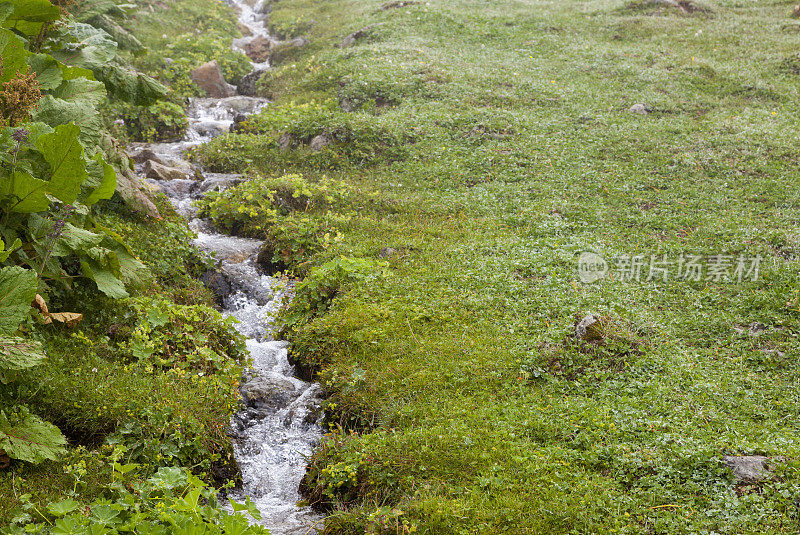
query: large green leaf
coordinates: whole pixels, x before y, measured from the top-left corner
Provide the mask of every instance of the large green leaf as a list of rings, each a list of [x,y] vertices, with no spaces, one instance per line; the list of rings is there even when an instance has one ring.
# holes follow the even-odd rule
[[[0,449],[4,450],[9,457],[33,463],[37,463],[47,460],[56,460],[58,456],[63,450],[66,440],[57,427],[31,414],[20,416],[9,415],[4,411],[0,411]]]
[[[124,283],[113,273],[104,266],[99,263],[94,261],[87,260],[81,262],[81,266],[84,276],[94,281],[100,291],[109,297],[118,299],[130,296],[125,289]]]
[[[98,69],[112,61],[117,55],[117,44],[107,32],[85,23],[71,22],[62,28],[62,39],[67,42],[72,41],[69,46],[52,54],[65,64],[86,68],[92,70]]]
[[[167,88],[156,80],[150,77],[131,69],[110,64],[93,71],[96,77],[105,83],[110,92],[118,99],[137,105],[143,106],[152,104],[166,95]]]
[[[21,171],[17,171],[5,178],[0,178],[0,200],[6,205],[6,209],[12,212],[23,213],[30,213],[42,211],[47,209],[50,203],[46,194],[47,182],[35,178],[27,172]]]
[[[81,201],[86,205],[90,206],[103,199],[108,199],[112,197],[116,189],[117,179],[117,175],[112,166],[105,162],[100,154],[97,154],[94,159],[88,162],[87,169],[89,177],[83,186],[92,191]]]
[[[51,126],[64,125],[72,122],[80,127],[80,141],[87,147],[97,147],[102,140],[104,128],[99,114],[91,103],[79,100],[75,101],[67,101],[46,94],[39,102],[38,107],[33,114],[33,120],[43,122]]]
[[[93,26],[103,29],[117,42],[120,49],[129,50],[135,53],[142,51],[145,48],[137,38],[127,30],[118,24],[114,19],[107,15],[97,15],[89,21]]]
[[[28,53],[25,49],[24,42],[12,32],[8,30],[0,28],[0,58],[2,58],[2,64],[3,70],[0,76],[0,83],[7,82],[16,76],[19,71],[24,72],[27,66],[26,59]]]
[[[35,366],[41,363],[45,359],[42,348],[41,343],[17,337],[6,337],[0,336],[0,383],[7,384],[12,379],[15,372]]]
[[[92,232],[89,230],[77,227],[70,223],[66,223],[63,228],[59,239],[53,244],[52,251],[52,256],[61,257],[69,255],[73,253],[80,253],[97,247],[104,239],[103,235]]]
[[[97,107],[106,99],[106,90],[103,83],[81,77],[65,81],[58,86],[52,93],[53,97],[68,101],[82,101]]]
[[[9,0],[10,4],[14,7],[14,11],[6,18],[5,23],[7,25],[16,21],[41,22],[50,22],[58,20],[61,15],[60,10],[48,0]]]
[[[15,266],[0,269],[0,335],[8,335],[16,332],[20,324],[28,315],[38,287],[38,280],[37,275],[34,271]]]
[[[79,2],[75,7],[71,9],[70,15],[78,22],[86,22],[95,16],[105,14],[116,8],[116,0],[93,0],[91,1],[87,1]]]
[[[50,167],[50,178],[47,189],[50,194],[65,203],[71,204],[77,199],[81,185],[87,178],[86,164],[82,146],[79,140],[80,128],[73,124],[57,126],[54,132],[40,136],[36,141],[36,145]]]
[[[51,56],[47,54],[33,54],[28,59],[28,63],[33,71],[36,75],[41,89],[47,91],[57,88],[63,82],[62,68],[61,64]]]

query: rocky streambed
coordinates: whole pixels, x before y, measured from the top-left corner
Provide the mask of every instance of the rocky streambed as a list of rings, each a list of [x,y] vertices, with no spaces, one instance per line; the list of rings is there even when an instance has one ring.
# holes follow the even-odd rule
[[[187,113],[189,127],[183,140],[172,143],[134,144],[130,149],[138,173],[167,195],[177,210],[198,234],[194,244],[217,260],[219,272],[208,275],[205,282],[215,290],[225,313],[238,319],[237,329],[246,336],[253,365],[244,378],[241,390],[245,408],[235,415],[231,424],[235,456],[242,473],[243,487],[233,492],[232,498],[243,501],[249,496],[263,514],[261,522],[275,535],[297,535],[313,533],[321,518],[308,507],[298,507],[300,482],[306,470],[307,459],[322,434],[319,424],[321,393],[318,385],[299,380],[287,357],[287,342],[274,339],[273,317],[284,300],[291,295],[291,283],[262,273],[256,261],[261,241],[221,234],[209,221],[199,218],[193,202],[210,191],[223,189],[243,181],[242,175],[207,173],[187,160],[185,154],[189,148],[229,131],[235,121],[268,105],[268,100],[240,94],[223,80],[214,61],[201,67],[195,78],[211,97],[193,99]],[[270,66],[264,51],[276,45],[266,30],[266,15],[259,3],[253,5],[240,0],[228,0],[236,11],[245,37],[233,41],[233,46],[246,52],[254,60],[251,81]]]

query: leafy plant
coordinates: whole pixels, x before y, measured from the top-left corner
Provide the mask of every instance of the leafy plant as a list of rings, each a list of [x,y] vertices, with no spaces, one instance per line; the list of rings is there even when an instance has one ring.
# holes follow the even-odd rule
[[[111,468],[110,481],[105,485],[104,496],[85,506],[71,497],[50,503],[44,510],[37,509],[30,501],[30,496],[26,496],[26,513],[18,517],[16,521],[1,531],[6,535],[18,535],[34,533],[60,535],[87,533],[113,535],[133,532],[154,535],[204,534],[211,535],[270,535],[265,527],[250,524],[243,512],[258,520],[262,516],[249,498],[244,505],[231,501],[232,514],[222,509],[218,501],[217,491],[186,470],[178,467],[163,467],[146,479],[138,478],[139,465],[119,462],[125,450],[118,447],[107,464]]]
[[[41,345],[37,343],[28,341],[16,335],[19,326],[29,315],[37,289],[37,278],[35,272],[19,267],[5,267],[0,270],[0,383],[7,384],[22,370],[38,365],[44,360]],[[37,463],[47,459],[54,459],[67,441],[56,427],[31,414],[27,407],[20,405],[12,405],[0,410],[0,465],[5,458],[17,459],[33,463]]]
[[[362,258],[339,257],[318,267],[314,268],[304,280],[297,285],[295,297],[289,306],[280,314],[284,324],[283,331],[287,332],[306,323],[316,316],[324,313],[331,305],[342,288],[346,286],[352,287],[378,281],[385,276],[386,263]]]
[[[124,346],[131,357],[144,364],[210,373],[237,374],[247,354],[242,336],[233,327],[234,319],[230,317],[225,318],[218,312],[208,307],[200,305],[185,306],[175,305],[167,301],[137,298],[130,300],[137,322]]]

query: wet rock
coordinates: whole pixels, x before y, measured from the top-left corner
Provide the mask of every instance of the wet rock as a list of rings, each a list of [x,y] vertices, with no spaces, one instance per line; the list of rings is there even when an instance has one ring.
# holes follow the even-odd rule
[[[351,100],[347,98],[339,98],[339,106],[341,110],[347,113],[354,112],[357,108],[357,104]]]
[[[379,251],[378,255],[380,258],[387,259],[397,254],[398,251],[396,249],[389,247],[384,247]]]
[[[588,314],[581,319],[575,326],[575,337],[577,341],[586,341],[588,342],[602,339],[601,321],[596,315]]]
[[[296,48],[301,48],[306,46],[310,44],[310,40],[308,38],[302,37],[296,37],[287,42],[293,47]]]
[[[202,274],[200,279],[203,284],[213,292],[216,301],[219,306],[222,306],[224,299],[230,295],[233,290],[230,279],[224,272],[209,270]]]
[[[258,36],[245,45],[244,49],[247,56],[253,61],[257,63],[264,63],[269,57],[269,55],[274,45],[272,41],[263,36]]]
[[[341,47],[349,47],[354,45],[357,41],[362,39],[368,35],[369,33],[376,25],[372,24],[360,29],[348,35],[343,39],[341,43]]]
[[[147,160],[143,167],[143,172],[146,178],[166,181],[187,179],[188,175],[184,170],[169,166],[159,163],[154,160]]]
[[[170,197],[184,198],[190,195],[196,183],[195,181],[188,179],[181,179],[159,183],[156,184],[162,191]]]
[[[256,96],[256,91],[258,82],[263,75],[265,71],[255,71],[242,78],[237,88],[239,94],[245,96],[251,97]]]
[[[647,115],[650,111],[645,104],[641,103],[637,103],[632,106],[628,109],[629,112],[638,114],[643,115]]]
[[[271,2],[270,0],[264,0],[256,9],[257,12],[261,14],[268,14],[272,11],[272,7]]]
[[[242,130],[242,123],[247,120],[247,116],[243,114],[238,114],[234,116],[233,123],[230,128],[230,132],[234,133],[238,132]]]
[[[784,462],[784,457],[768,457],[756,455],[750,456],[727,456],[723,457],[723,461],[731,470],[736,483],[740,485],[754,484],[765,480],[771,478],[775,463]]]
[[[257,264],[267,273],[272,275],[286,270],[288,266],[281,260],[279,255],[276,255],[275,245],[269,241],[264,242],[259,251],[256,260]]]
[[[296,388],[290,380],[275,376],[260,376],[249,380],[240,386],[240,392],[246,404],[252,407],[259,408],[265,406],[277,406],[286,404],[295,392]]]
[[[234,96],[236,93],[235,87],[226,82],[222,73],[218,62],[214,60],[203,65],[192,71],[191,77],[195,84],[196,84],[206,92],[209,97],[216,98],[224,98]]]
[[[131,160],[138,164],[142,164],[146,162],[151,160],[161,164],[165,163],[151,150],[146,148],[130,155]]]
[[[331,138],[326,134],[321,134],[316,136],[310,141],[309,146],[312,151],[317,152],[322,150],[332,144]]]
[[[287,133],[283,133],[278,141],[278,147],[282,150],[288,150],[296,147],[297,143],[291,135]]]
[[[249,27],[239,22],[238,27],[243,37],[248,37],[252,35],[252,32]]]

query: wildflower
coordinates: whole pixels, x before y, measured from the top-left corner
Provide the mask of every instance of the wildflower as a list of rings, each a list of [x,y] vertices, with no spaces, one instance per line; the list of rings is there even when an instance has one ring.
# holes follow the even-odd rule
[[[121,118],[114,120],[114,124],[119,125],[125,125],[125,123],[124,119]]]

